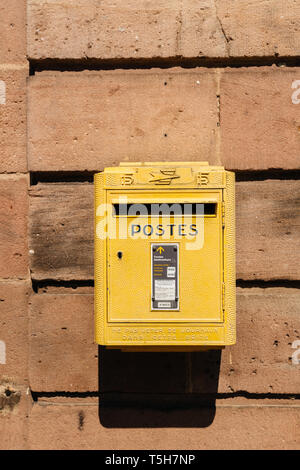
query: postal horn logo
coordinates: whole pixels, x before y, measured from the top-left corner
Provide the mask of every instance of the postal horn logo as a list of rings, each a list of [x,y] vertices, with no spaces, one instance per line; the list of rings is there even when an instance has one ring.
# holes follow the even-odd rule
[[[156,185],[170,185],[172,181],[172,180],[180,178],[180,176],[176,174],[176,169],[165,169],[158,171],[150,173],[150,174],[152,178],[149,179],[149,183],[153,183]]]

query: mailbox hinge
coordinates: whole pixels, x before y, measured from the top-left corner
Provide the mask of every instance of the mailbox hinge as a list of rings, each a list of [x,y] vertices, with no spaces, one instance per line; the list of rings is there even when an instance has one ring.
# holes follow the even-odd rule
[[[225,225],[225,204],[223,201],[222,206],[222,226],[224,229]]]
[[[225,284],[223,281],[222,286],[222,310],[225,311]]]

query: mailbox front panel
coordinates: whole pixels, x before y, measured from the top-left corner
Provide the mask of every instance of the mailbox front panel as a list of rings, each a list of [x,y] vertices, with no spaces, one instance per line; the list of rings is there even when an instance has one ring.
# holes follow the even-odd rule
[[[221,213],[222,191],[209,191],[194,195],[190,192],[177,191],[170,195],[166,192],[160,192],[159,196],[153,193],[137,191],[135,195],[128,191],[126,204],[132,208],[134,204],[138,207],[150,208],[154,203],[169,209],[176,204],[214,204],[215,214],[192,215],[187,217],[168,215],[167,210],[161,217],[151,216],[116,216],[112,213],[109,223],[116,226],[122,217],[128,237],[120,240],[118,230],[115,237],[107,240],[108,316],[108,322],[163,322],[210,321],[219,322],[223,321],[222,300],[222,277],[223,273],[222,258],[222,220]],[[164,282],[159,280],[159,274],[163,274],[164,264],[171,264],[165,268],[171,268],[172,261],[164,261],[164,251],[168,250],[167,244],[178,245],[178,261],[174,279],[166,276]],[[173,285],[178,285],[178,305],[172,309],[153,309],[152,302],[153,287],[158,286],[159,292],[158,297],[162,301],[172,301]],[[157,278],[154,285],[152,264],[153,257],[152,246],[162,247],[156,258],[162,257],[162,264],[156,263]],[[112,204],[125,193],[108,192],[108,204]],[[199,249],[195,246],[197,242],[196,231],[204,231],[203,247]],[[172,296],[168,299],[168,290]]]
[[[235,343],[235,265],[234,174],[226,171],[221,167],[211,167],[205,163],[185,163],[138,164],[109,168],[95,175],[95,338],[97,343],[111,347],[147,349],[148,348],[219,347]]]

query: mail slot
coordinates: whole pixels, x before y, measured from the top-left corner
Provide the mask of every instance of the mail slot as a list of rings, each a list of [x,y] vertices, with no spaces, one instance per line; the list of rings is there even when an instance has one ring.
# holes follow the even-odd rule
[[[226,171],[221,166],[211,166],[206,162],[179,162],[147,163],[121,163],[119,167],[108,168],[94,176],[95,200],[95,341],[104,346],[129,350],[187,350],[219,348],[235,343],[235,204],[234,173]]]

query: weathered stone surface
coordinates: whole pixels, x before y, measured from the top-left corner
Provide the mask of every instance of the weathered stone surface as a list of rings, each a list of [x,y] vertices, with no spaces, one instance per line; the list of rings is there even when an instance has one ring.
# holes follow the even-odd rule
[[[68,1],[56,1],[48,2],[32,0],[28,2],[28,52],[30,57],[35,58],[55,57],[60,58],[73,58],[100,57],[105,59],[110,58],[169,57],[173,55],[176,47],[176,39],[179,26],[179,7],[172,1],[164,1],[160,0],[154,5],[144,1],[140,2],[135,0],[127,2],[118,0],[114,2],[105,1],[100,3],[95,0],[80,0],[75,3]]]
[[[27,172],[26,141],[26,78],[28,74],[28,65],[1,64],[0,62],[0,173]]]
[[[97,347],[93,342],[93,297],[89,295],[49,295],[45,294],[37,295],[32,294],[29,304],[29,320],[30,324],[29,333],[30,344],[29,373],[31,388],[35,391],[87,391],[97,389],[98,371],[98,354]]]
[[[227,54],[231,57],[291,56],[298,55],[300,50],[299,20],[300,16],[300,6],[298,2],[294,0],[268,0],[264,1],[256,0],[243,0],[238,2],[231,0],[225,2],[221,0],[215,0],[218,18],[223,32],[227,47]]]
[[[32,274],[33,278],[62,279],[84,279],[93,278],[93,257],[94,253],[93,241],[94,237],[93,230],[93,186],[89,184],[63,184],[39,185],[30,188],[31,201],[29,221],[31,234],[29,242]],[[57,254],[62,248],[63,256]],[[46,246],[41,246],[45,240]],[[72,254],[76,252],[75,258]],[[68,259],[66,267],[66,256]]]
[[[0,450],[24,450],[28,449],[28,418],[32,404],[32,400],[27,388],[26,388],[8,380],[0,379],[0,433],[1,437],[0,442]]]
[[[298,317],[299,293],[297,289],[270,288],[266,289],[251,289],[238,289],[237,302],[237,344],[222,351],[197,352],[193,353],[158,353],[124,352],[99,349],[99,359],[97,346],[93,344],[94,327],[93,322],[93,296],[86,294],[34,294],[30,300],[30,384],[34,391],[99,391],[103,393],[112,393],[125,394],[132,393],[157,395],[161,393],[181,394],[192,393],[212,394],[245,391],[251,393],[299,393],[299,364],[292,360],[292,356],[298,353],[294,341],[300,341],[300,322]]]
[[[251,405],[240,405],[239,401],[217,405],[216,409],[200,408],[189,408],[168,410],[134,407],[101,408],[101,401],[99,411],[96,403],[88,398],[76,403],[71,400],[52,403],[48,400],[34,405],[30,416],[29,445],[31,449],[104,449],[108,450],[125,449],[179,449],[299,449],[299,407],[292,404],[265,406],[260,402],[251,403]],[[45,421],[47,426],[45,433]]]
[[[0,9],[1,24],[0,39],[1,48],[0,49],[0,64],[8,64],[25,63],[26,59],[26,8],[27,0],[10,0],[1,2]]]
[[[285,169],[300,169],[300,81],[299,70],[295,68],[264,67],[260,68],[226,70],[221,74],[220,95],[221,137],[220,155],[227,168],[246,170],[270,169],[274,168]]]
[[[299,309],[300,293],[298,289],[274,288],[262,289],[258,288],[244,289],[238,288],[237,293],[237,341],[234,346],[226,347],[222,354],[218,391],[224,393],[245,391],[251,393],[298,393],[300,384],[300,357],[300,330]],[[192,353],[191,362],[192,392],[205,392],[208,383],[212,383],[215,379],[217,368],[214,358],[213,352],[207,353],[209,359],[205,362],[201,353]]]
[[[93,296],[86,294],[65,294],[36,294],[31,296],[30,303],[30,340],[31,344],[29,365],[30,371],[30,383],[33,390],[38,391],[95,391],[100,387],[101,392],[121,391],[147,393],[161,392],[180,393],[185,391],[185,355],[180,353],[158,353],[155,357],[155,366],[153,362],[153,355],[146,353],[122,353],[116,350],[106,351],[100,349],[98,358],[98,348],[94,342]]]
[[[115,165],[122,161],[200,160],[204,158],[212,163],[218,163],[217,148],[218,142],[217,75],[197,68],[192,71],[176,69],[168,70],[151,69],[147,71],[118,71],[95,73],[42,73],[30,78],[29,86],[29,167],[31,171],[82,170],[100,170],[107,166]]]
[[[264,280],[287,279],[299,279],[299,267],[300,238],[298,238],[300,221],[300,215],[298,210],[300,193],[300,180],[267,180],[261,181],[240,182],[236,184],[236,229],[237,245],[236,249],[237,261],[237,279],[260,279]]]
[[[29,166],[32,171],[90,170],[95,171],[117,164],[121,161],[207,160],[212,164],[223,164],[227,169],[240,170],[299,169],[300,134],[299,130],[300,83],[298,68],[253,67],[244,69],[157,69],[133,71],[80,72],[75,74],[70,72],[48,72],[38,73],[29,81]]]
[[[27,219],[28,213],[28,177],[24,175],[2,175],[0,178],[0,278],[26,278],[29,272],[28,263]]]
[[[28,0],[28,53],[30,58],[39,59],[47,58],[74,59],[83,59],[87,58],[108,59],[186,57],[204,57],[213,58],[227,57],[298,56],[300,51],[299,30],[300,7],[296,0],[267,0],[263,2],[256,0],[229,1],[209,0],[181,2],[176,0],[150,2],[135,0],[117,1],[78,0],[75,5],[71,0]]]
[[[28,334],[28,322],[27,309],[28,297],[30,289],[30,285],[28,281],[0,281],[0,303],[1,307],[0,324],[0,379],[12,381],[18,384],[28,384],[28,349],[29,345]]]

